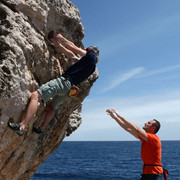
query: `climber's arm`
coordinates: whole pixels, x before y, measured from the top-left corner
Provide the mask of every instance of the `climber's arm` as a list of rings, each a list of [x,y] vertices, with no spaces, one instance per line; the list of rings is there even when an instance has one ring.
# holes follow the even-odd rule
[[[53,38],[51,39],[50,39],[52,43],[52,45],[53,45],[58,48],[59,48],[61,52],[65,54],[65,56],[75,62],[77,62],[80,58],[77,57],[72,51],[68,49],[56,40]]]
[[[61,42],[65,47],[71,51],[76,53],[80,55],[81,57],[85,56],[87,52],[85,52],[87,51],[78,47],[72,42],[68,40],[63,36],[60,34],[54,34],[54,38]]]

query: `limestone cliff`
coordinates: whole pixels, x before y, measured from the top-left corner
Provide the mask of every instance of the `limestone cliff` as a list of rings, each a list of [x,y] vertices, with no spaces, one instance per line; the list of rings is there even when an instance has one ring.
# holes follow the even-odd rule
[[[79,85],[80,89],[79,95],[77,99],[71,99],[65,102],[56,113],[54,118],[43,133],[39,135],[32,132],[32,125],[38,126],[42,121],[47,107],[40,105],[37,113],[34,117],[29,125],[28,130],[23,136],[19,136],[7,127],[8,119],[18,123],[22,118],[27,107],[28,101],[28,93],[35,90],[44,83],[59,76],[71,63],[64,55],[51,47],[47,39],[47,35],[52,29],[63,34],[68,39],[72,41],[79,47],[83,47],[82,40],[84,34],[79,11],[70,1],[66,0],[0,0],[0,180],[25,180],[30,178],[41,164],[52,152],[58,148],[64,138],[78,128],[81,122],[81,104],[84,99],[89,93],[91,87],[98,76],[97,71],[85,81]]]

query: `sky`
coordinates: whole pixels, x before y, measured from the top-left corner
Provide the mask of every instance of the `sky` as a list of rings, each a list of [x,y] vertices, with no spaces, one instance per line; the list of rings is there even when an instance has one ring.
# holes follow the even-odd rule
[[[93,0],[89,1],[85,0],[70,0],[79,9],[85,35],[83,42],[85,47],[95,45],[100,48],[99,62],[97,65],[99,73],[99,77],[91,89],[90,95],[83,101],[82,118],[83,120],[81,125],[70,137],[66,137],[66,141],[114,141],[137,140],[125,131],[105,112],[109,108],[115,108],[121,115],[142,128],[146,122],[155,118],[161,123],[161,129],[157,134],[161,140],[180,140],[180,135],[179,131],[180,127],[180,53],[179,49],[180,45],[180,0],[153,0],[149,1],[139,0]]]

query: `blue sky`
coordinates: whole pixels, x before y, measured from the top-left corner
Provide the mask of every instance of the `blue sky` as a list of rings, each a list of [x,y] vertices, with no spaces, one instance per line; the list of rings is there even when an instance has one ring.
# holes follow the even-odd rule
[[[97,65],[99,73],[99,78],[95,83],[91,90],[90,94],[83,103],[83,110],[82,115],[83,121],[81,125],[71,136],[66,138],[66,140],[134,140],[136,139],[120,128],[118,124],[105,113],[107,108],[116,108],[121,115],[138,125],[139,127],[143,127],[144,123],[154,118],[158,119],[161,123],[161,128],[157,135],[163,140],[180,140],[180,132],[179,134],[180,125],[180,56],[179,50],[180,44],[180,0],[153,0],[149,1],[139,0],[93,0],[89,1],[85,0],[71,0],[76,6],[80,10],[80,14],[84,28],[85,36],[82,43],[87,47],[94,44],[100,48],[100,61]]]

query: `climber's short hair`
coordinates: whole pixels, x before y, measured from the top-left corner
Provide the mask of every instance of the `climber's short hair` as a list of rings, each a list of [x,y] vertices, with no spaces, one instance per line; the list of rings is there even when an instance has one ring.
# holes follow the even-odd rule
[[[96,58],[96,64],[99,60],[98,55],[99,57],[99,51],[100,51],[98,47],[94,46],[89,46],[87,49],[91,51],[95,54]]]

